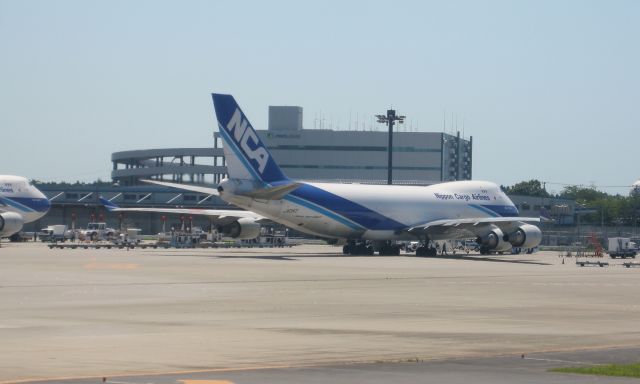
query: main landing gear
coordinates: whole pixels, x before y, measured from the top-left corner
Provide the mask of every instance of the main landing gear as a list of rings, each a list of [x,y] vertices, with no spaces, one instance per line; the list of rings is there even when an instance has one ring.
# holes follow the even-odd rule
[[[416,249],[416,256],[423,257],[432,257],[437,256],[437,249],[430,240],[426,239],[425,240],[420,242],[420,243]]]
[[[350,241],[345,245],[343,247],[343,254],[347,255],[351,255],[370,256],[374,254],[374,249],[372,245],[369,245],[365,242]]]
[[[380,256],[399,256],[400,254],[400,246],[399,246],[393,242],[388,241],[381,244],[377,247],[378,252]]]
[[[400,247],[395,242],[385,241],[372,243],[364,241],[352,241],[343,246],[343,254],[365,256],[370,256],[377,252],[381,256],[396,256],[400,255]]]
[[[437,251],[436,248],[424,246],[421,246],[416,249],[416,256],[423,256],[432,257],[437,255]]]

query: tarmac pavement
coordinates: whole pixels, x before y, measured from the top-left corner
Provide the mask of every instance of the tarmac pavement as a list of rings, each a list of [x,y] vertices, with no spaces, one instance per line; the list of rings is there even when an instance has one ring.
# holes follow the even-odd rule
[[[454,374],[446,382],[461,382],[455,377],[480,378],[486,362],[515,361],[519,364],[543,364],[518,357],[561,352],[625,350],[634,355],[640,345],[640,305],[637,300],[640,284],[640,268],[622,268],[622,261],[610,261],[610,267],[577,267],[573,259],[562,260],[554,251],[530,255],[422,257],[344,257],[339,247],[319,246],[267,249],[50,250],[43,244],[2,244],[0,255],[0,382],[41,379],[93,377],[113,377],[129,375],[161,383],[162,373],[203,371],[228,370],[232,382],[294,382],[299,373],[309,382],[329,371],[357,381],[360,374],[385,377],[380,371],[389,371],[397,382],[420,366],[416,375]],[[497,363],[497,372],[518,370],[519,365]],[[166,380],[182,380],[174,374]]]

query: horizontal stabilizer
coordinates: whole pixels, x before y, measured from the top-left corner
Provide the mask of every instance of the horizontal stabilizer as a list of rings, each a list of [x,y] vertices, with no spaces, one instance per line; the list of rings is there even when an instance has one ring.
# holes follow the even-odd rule
[[[219,196],[219,192],[216,188],[199,186],[184,184],[167,182],[152,180],[144,179],[139,180],[146,183],[152,184],[179,189],[206,194],[208,195]]]
[[[277,200],[282,198],[289,193],[293,191],[302,185],[301,183],[294,182],[292,183],[264,188],[257,189],[242,193],[242,195],[250,197],[257,199],[272,200]]]

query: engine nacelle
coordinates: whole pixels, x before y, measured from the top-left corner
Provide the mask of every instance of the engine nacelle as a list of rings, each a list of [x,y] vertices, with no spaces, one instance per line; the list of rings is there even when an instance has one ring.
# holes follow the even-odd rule
[[[522,248],[533,248],[540,244],[542,237],[542,232],[537,226],[529,224],[524,224],[518,228],[515,232],[509,234],[507,238],[510,243],[515,247]]]
[[[23,218],[19,214],[12,212],[6,212],[0,214],[0,237],[8,237],[18,232],[22,229],[24,222]]]
[[[226,225],[218,227],[218,232],[219,232],[226,236],[239,239],[253,239],[259,236],[261,227],[259,223],[250,218],[241,218],[236,221]]]
[[[494,228],[492,231],[478,238],[477,241],[481,248],[492,251],[507,251],[511,249],[512,245],[504,240],[504,235],[502,231],[498,228]]]

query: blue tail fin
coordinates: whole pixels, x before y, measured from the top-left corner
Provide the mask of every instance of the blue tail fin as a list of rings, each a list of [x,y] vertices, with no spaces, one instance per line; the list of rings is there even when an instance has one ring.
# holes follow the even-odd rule
[[[119,208],[119,206],[112,202],[106,199],[101,196],[99,196],[99,200],[102,205],[109,211]]]
[[[233,178],[254,180],[269,184],[280,181],[287,181],[287,178],[275,162],[272,155],[261,140],[236,102],[232,95],[212,94],[213,101],[220,134],[224,142],[223,148],[226,160],[229,177]]]

